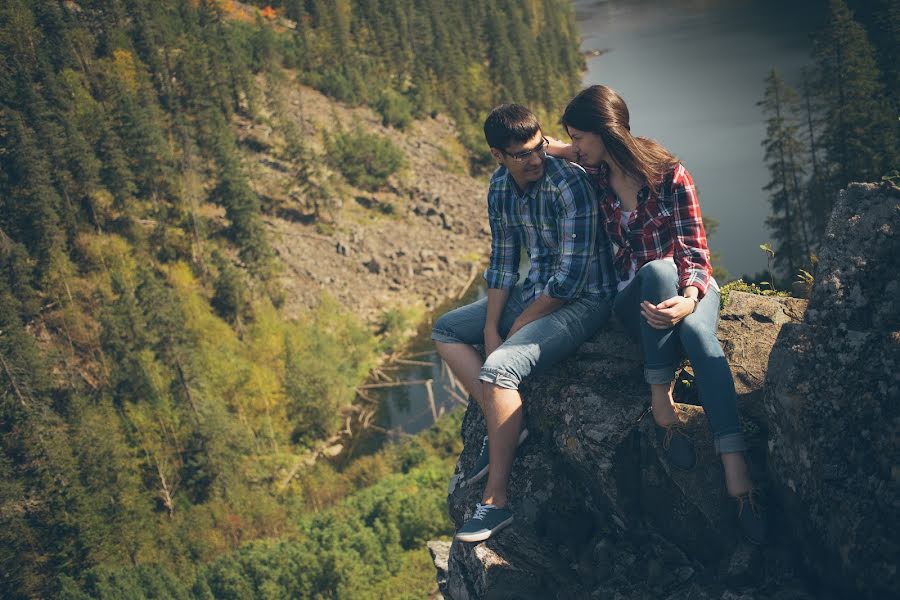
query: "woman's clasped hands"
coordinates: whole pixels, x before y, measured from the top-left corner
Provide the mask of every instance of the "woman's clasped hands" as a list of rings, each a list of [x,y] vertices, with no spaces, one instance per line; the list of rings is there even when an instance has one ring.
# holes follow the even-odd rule
[[[678,295],[668,299],[656,305],[646,301],[641,303],[641,314],[650,326],[656,329],[665,329],[673,327],[694,311],[697,301],[692,298]]]

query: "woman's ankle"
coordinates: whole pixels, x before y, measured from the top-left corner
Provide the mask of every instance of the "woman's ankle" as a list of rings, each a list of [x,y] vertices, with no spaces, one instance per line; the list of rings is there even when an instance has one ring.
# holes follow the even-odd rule
[[[742,453],[737,452],[735,453],[725,453],[721,454],[721,458],[725,473],[726,487],[728,494],[734,497],[745,495],[753,489],[753,484],[750,478],[746,462]]]
[[[651,385],[651,412],[657,425],[664,427],[669,426],[679,421],[678,413],[673,400],[670,386],[661,386]]]

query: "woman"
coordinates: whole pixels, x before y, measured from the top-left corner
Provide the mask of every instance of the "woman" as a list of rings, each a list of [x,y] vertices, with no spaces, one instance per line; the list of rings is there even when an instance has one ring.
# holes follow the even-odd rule
[[[593,173],[599,188],[599,200],[611,241],[618,247],[615,260],[619,283],[613,310],[629,331],[641,340],[645,363],[645,377],[651,388],[651,409],[658,435],[671,465],[688,470],[695,464],[694,445],[686,433],[671,395],[681,344],[691,362],[701,400],[724,467],[728,492],[737,502],[739,523],[748,540],[761,544],[765,537],[765,523],[758,507],[744,456],[746,446],[737,412],[733,378],[716,334],[720,296],[712,271],[696,190],[688,172],[670,152],[652,140],[631,136],[627,105],[613,89],[595,84],[579,93],[568,105],[561,120],[572,141],[571,146],[552,139],[548,153],[577,162]]]

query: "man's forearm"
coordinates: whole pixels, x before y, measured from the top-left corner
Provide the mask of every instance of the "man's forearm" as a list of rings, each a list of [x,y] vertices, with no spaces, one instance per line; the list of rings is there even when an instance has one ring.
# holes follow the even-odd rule
[[[489,288],[487,291],[487,302],[486,319],[484,329],[492,331],[498,331],[501,317],[510,293],[510,289],[503,289]]]
[[[513,325],[513,329],[517,330],[529,323],[550,314],[564,305],[568,301],[541,294],[537,299],[528,306],[519,316]]]

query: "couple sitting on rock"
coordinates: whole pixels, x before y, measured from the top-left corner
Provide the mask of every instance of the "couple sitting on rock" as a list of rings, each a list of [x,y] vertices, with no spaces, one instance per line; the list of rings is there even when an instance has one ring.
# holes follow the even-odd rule
[[[492,240],[490,263],[485,273],[487,297],[441,316],[432,330],[439,354],[477,402],[484,414],[487,432],[475,464],[462,478],[467,487],[488,476],[481,501],[455,536],[460,541],[478,543],[514,521],[507,497],[507,485],[516,449],[526,438],[519,385],[525,378],[562,360],[595,334],[614,312],[628,331],[641,342],[656,429],[671,466],[690,470],[696,461],[693,443],[686,433],[671,393],[682,346],[692,365],[699,393],[724,469],[728,493],[734,498],[741,529],[751,542],[762,543],[766,526],[757,505],[744,456],[746,446],[738,416],[733,378],[716,334],[720,295],[714,279],[695,186],[688,172],[673,155],[654,141],[631,135],[628,110],[620,95],[606,86],[592,86],[579,93],[568,105],[561,120],[571,140],[571,145],[544,137],[535,115],[521,105],[501,105],[492,111],[483,125],[487,143],[499,166],[491,178],[487,201]],[[524,248],[531,261],[525,282],[517,284],[520,252]],[[484,357],[474,346],[484,344]]]

